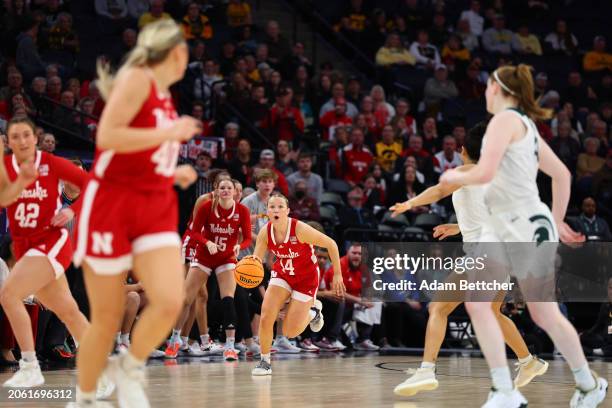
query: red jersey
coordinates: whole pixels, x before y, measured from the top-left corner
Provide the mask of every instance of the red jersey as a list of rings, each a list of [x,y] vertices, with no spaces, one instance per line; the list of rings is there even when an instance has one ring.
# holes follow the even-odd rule
[[[110,183],[142,191],[165,191],[172,188],[174,181],[174,175],[180,150],[180,142],[167,141],[158,146],[137,152],[127,153],[117,153],[112,150],[97,150],[93,170],[95,177],[103,183]],[[153,81],[151,81],[150,91],[140,110],[132,120],[128,126],[134,128],[169,128],[178,117],[171,98],[158,92]]]
[[[352,143],[343,148],[341,151],[341,158],[344,174],[344,179],[347,181],[351,181],[355,183],[360,183],[367,174],[370,166],[374,159],[372,154],[367,147],[363,146],[359,148],[355,147]]]
[[[348,261],[348,256],[345,255],[344,257],[340,258],[340,263],[343,279],[346,289],[346,293],[356,296],[361,296],[363,268],[361,266],[356,269],[351,268]],[[333,274],[334,276],[333,266],[331,266],[325,271],[324,279],[326,288],[330,289],[332,288]]]
[[[326,113],[319,119],[319,123],[323,130],[323,140],[329,140],[330,128],[336,126],[348,126],[352,124],[352,118],[345,114],[340,116],[336,114],[337,113],[333,110]]]
[[[275,255],[276,259],[272,269],[275,272],[280,275],[287,275],[291,276],[298,275],[308,275],[315,274],[317,278],[317,285],[318,287],[319,270],[313,246],[306,243],[300,242],[296,235],[296,228],[298,220],[289,217],[289,223],[286,237],[283,242],[276,242],[274,236],[273,225],[270,221],[267,225],[268,243],[268,249]]]
[[[213,211],[213,200],[205,202],[198,210],[193,221],[192,233],[192,237],[199,242],[205,244],[209,241],[213,241],[217,244],[218,252],[213,256],[218,258],[229,257],[234,257],[233,248],[238,242],[239,232],[242,233],[243,240],[240,245],[241,250],[248,248],[251,244],[251,223],[249,210],[244,205],[234,202],[234,205],[229,209],[225,209],[218,205]],[[203,246],[204,254],[211,256],[204,244]]]
[[[36,150],[35,165],[39,174],[38,178],[22,192],[19,198],[7,207],[7,215],[12,238],[16,240],[30,238],[45,232],[51,228],[50,223],[52,218],[62,209],[61,196],[62,188],[60,180],[67,181],[83,189],[87,180],[87,173],[77,167],[67,160],[42,151]],[[15,156],[11,154],[4,157],[4,164],[10,181],[15,181],[20,170]]]

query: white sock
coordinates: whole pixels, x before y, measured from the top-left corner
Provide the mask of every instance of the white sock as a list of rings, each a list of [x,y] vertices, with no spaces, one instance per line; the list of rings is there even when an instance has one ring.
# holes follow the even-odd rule
[[[121,337],[122,333],[121,332],[117,332],[116,337],[116,343],[119,343],[117,344],[121,343]]]
[[[587,363],[582,367],[572,371],[577,387],[584,391],[588,391],[594,389],[597,385],[593,376],[589,368],[588,363]]]
[[[490,370],[493,386],[495,388],[499,391],[505,392],[509,392],[513,390],[513,385],[510,370],[508,366],[495,368]]]
[[[270,364],[271,360],[270,353],[266,354],[261,354],[261,360],[266,362],[266,363]]]
[[[188,336],[181,336],[181,341],[182,339],[183,344],[188,344],[189,338]]]
[[[81,391],[79,387],[77,385],[76,392],[76,398],[77,402],[82,403],[93,403],[96,399],[96,391],[86,392]]]
[[[533,355],[529,354],[527,357],[523,358],[518,358],[518,360],[520,364],[524,364],[528,363],[534,358]]]
[[[225,348],[228,349],[234,349],[235,339],[235,337],[226,337]]]
[[[423,361],[421,364],[420,368],[427,369],[431,369],[435,371],[436,364],[434,363],[427,362]]]
[[[207,345],[209,344],[209,335],[207,334],[203,334],[205,335],[200,335],[201,343],[201,344],[206,346]]]
[[[172,332],[172,336],[171,338],[175,341],[176,341],[181,338],[180,334],[181,330],[179,329],[180,330],[173,329]]]
[[[134,357],[132,353],[128,351],[123,359],[122,364],[123,368],[127,371],[131,370],[132,369],[140,369],[144,367],[145,365],[145,361],[140,360]]]
[[[120,337],[120,342],[123,344],[128,345],[130,344],[129,333],[125,333],[127,334],[121,334]]]
[[[21,355],[22,359],[27,362],[32,362],[37,361],[36,352],[34,351],[24,351],[26,352],[22,352]]]

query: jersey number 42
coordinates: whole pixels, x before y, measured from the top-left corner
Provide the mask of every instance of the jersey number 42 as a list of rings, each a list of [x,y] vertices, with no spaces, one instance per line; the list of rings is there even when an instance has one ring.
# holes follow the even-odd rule
[[[19,227],[24,228],[36,228],[37,224],[37,219],[40,212],[40,208],[38,204],[34,203],[20,203],[17,207],[15,214],[15,219],[18,223]]]

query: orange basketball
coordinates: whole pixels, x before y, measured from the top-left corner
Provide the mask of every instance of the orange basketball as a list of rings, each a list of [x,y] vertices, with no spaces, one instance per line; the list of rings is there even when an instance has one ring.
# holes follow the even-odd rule
[[[238,262],[235,269],[234,274],[237,284],[245,288],[255,288],[261,283],[264,277],[264,270],[261,262],[253,258],[244,258]]]

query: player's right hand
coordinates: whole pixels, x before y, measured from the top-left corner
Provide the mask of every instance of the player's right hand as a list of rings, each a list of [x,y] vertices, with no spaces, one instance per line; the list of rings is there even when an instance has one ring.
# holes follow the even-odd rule
[[[442,240],[450,236],[458,235],[460,231],[457,224],[442,224],[437,226],[433,230],[433,237]]]
[[[258,256],[254,255],[247,255],[242,258],[243,259],[252,259],[260,263],[261,265],[262,261]]]
[[[201,122],[189,116],[182,116],[177,120],[176,120],[168,130],[171,140],[182,142],[187,141],[191,139],[202,131],[202,126]]]
[[[212,241],[207,241],[206,244],[206,246],[208,250],[211,255],[215,255],[218,251],[217,245]]]
[[[390,210],[394,213],[392,213],[391,217],[396,217],[396,216],[412,209],[412,205],[409,200],[401,203],[396,203],[396,204],[390,207]]]
[[[20,170],[18,178],[27,186],[34,182],[38,176],[38,172],[33,161],[28,161],[23,162],[20,166]]]
[[[580,233],[573,230],[567,223],[563,222],[557,223],[557,227],[559,234],[559,238],[562,242],[567,244],[572,243],[576,243],[585,242],[586,239],[584,235]]]

